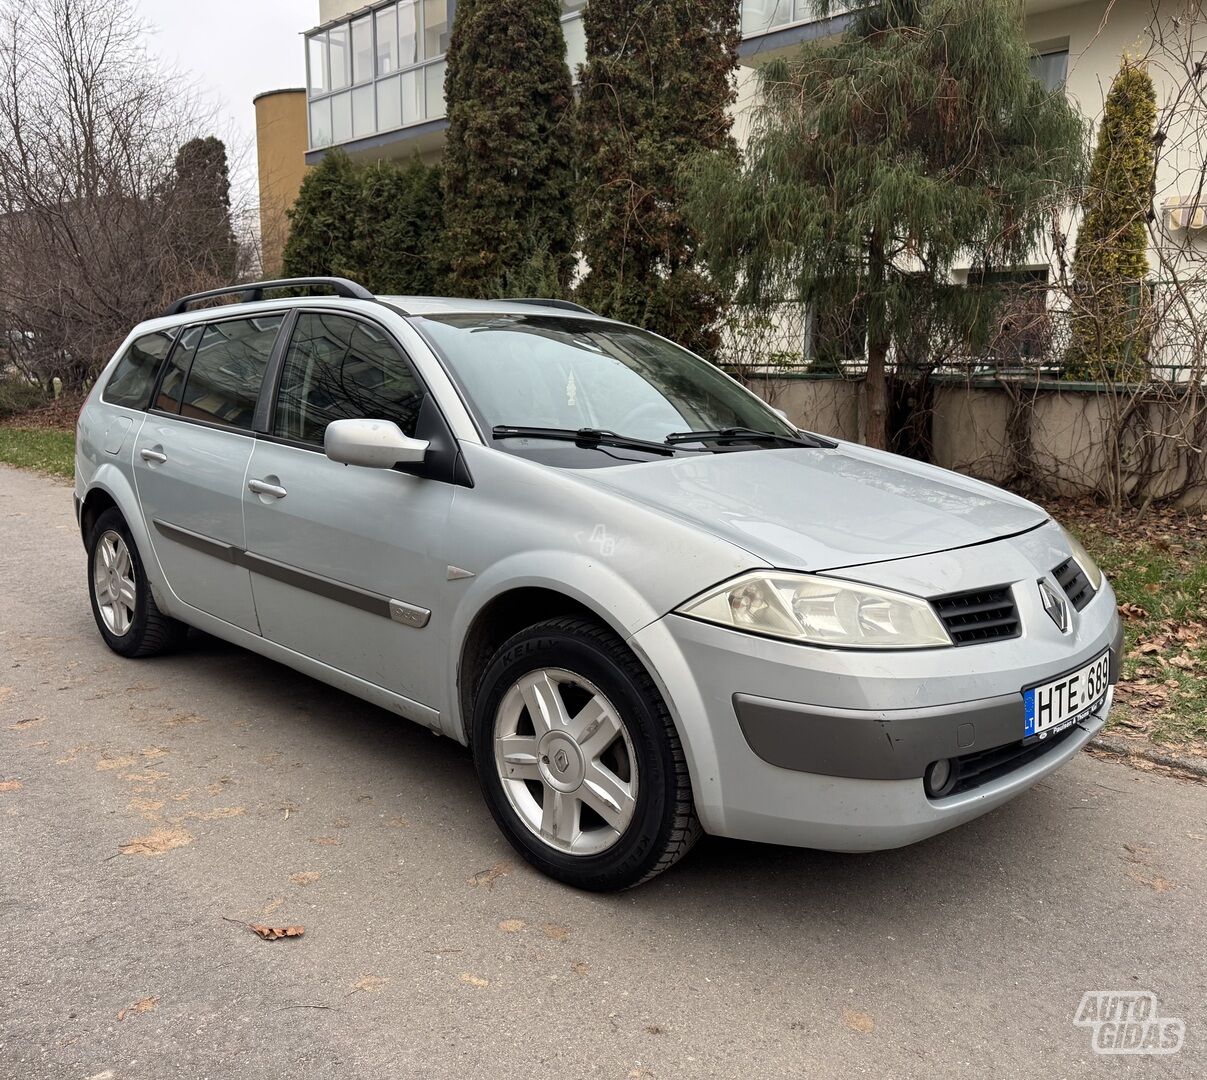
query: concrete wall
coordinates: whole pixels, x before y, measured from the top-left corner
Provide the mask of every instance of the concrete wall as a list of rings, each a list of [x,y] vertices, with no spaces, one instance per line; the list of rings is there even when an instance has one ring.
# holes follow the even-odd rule
[[[262,270],[268,278],[280,273],[283,247],[287,238],[289,225],[286,211],[293,205],[306,171],[304,157],[307,144],[307,107],[305,90],[287,89],[261,94],[255,98],[257,151],[259,181]]]
[[[1030,455],[1035,477],[1061,494],[1077,495],[1105,487],[1114,425],[1111,414],[1121,404],[1107,393],[1074,387],[1049,386],[1036,390],[1030,405],[1029,438],[1021,449]],[[1002,387],[940,382],[935,388],[932,434],[935,464],[999,484],[1017,471],[1008,427],[1014,406],[1012,395]],[[785,411],[794,423],[809,430],[847,440],[859,441],[863,383],[857,380],[781,377],[754,380],[748,385],[776,407]],[[1189,411],[1173,403],[1150,406],[1142,428],[1158,433],[1153,441],[1160,449],[1193,443]],[[1185,471],[1166,450],[1164,469],[1154,488],[1158,496],[1181,484]],[[1184,505],[1207,508],[1207,483],[1191,490],[1183,499]]]

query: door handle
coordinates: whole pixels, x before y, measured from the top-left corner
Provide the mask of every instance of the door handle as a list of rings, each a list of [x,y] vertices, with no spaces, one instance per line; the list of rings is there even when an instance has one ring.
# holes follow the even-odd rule
[[[147,448],[140,449],[140,455],[144,461],[164,464],[168,460],[167,455],[159,451]]]
[[[275,485],[259,479],[253,479],[248,482],[248,489],[255,494],[281,499],[287,496],[287,490],[283,486]]]

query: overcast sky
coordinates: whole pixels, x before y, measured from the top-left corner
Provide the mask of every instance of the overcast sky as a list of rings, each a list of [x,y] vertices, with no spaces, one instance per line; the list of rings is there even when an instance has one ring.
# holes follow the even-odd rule
[[[186,75],[218,113],[216,134],[227,140],[237,172],[232,178],[240,195],[256,201],[255,127],[252,100],[261,91],[304,85],[304,55],[301,34],[318,23],[318,0],[135,0],[135,6],[152,31],[148,46],[151,52]]]

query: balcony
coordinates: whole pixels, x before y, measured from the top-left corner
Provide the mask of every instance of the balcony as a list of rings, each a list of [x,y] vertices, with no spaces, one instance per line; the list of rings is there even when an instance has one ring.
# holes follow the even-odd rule
[[[368,6],[347,17],[326,23],[306,34],[309,140],[308,162],[318,161],[326,150],[337,145],[355,154],[358,150],[375,151],[405,138],[408,151],[439,147],[446,124],[444,92],[445,60],[456,0],[393,0]],[[585,59],[585,37],[581,16],[587,0],[563,0],[563,30],[566,40],[567,60],[573,71]]]

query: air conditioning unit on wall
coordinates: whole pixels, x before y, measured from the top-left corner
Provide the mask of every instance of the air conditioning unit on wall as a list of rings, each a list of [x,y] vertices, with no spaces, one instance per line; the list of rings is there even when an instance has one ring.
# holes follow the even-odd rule
[[[1167,226],[1171,229],[1182,229],[1190,231],[1198,231],[1207,229],[1207,203],[1193,196],[1172,197],[1166,201],[1164,206]]]

